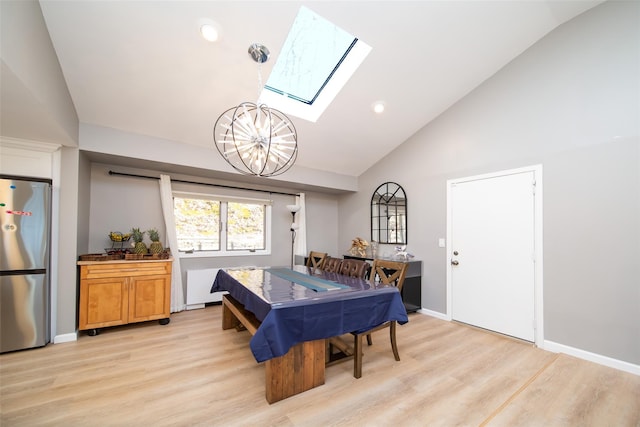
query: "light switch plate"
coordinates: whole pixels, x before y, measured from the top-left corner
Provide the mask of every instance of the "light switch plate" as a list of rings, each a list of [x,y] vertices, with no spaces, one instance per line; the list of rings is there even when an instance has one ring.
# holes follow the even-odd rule
[[[445,246],[445,239],[443,238],[439,238],[438,241],[438,245],[440,248],[444,248]]]

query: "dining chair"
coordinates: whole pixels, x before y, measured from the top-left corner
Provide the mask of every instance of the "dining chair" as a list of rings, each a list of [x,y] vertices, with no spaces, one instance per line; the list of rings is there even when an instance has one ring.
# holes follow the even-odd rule
[[[326,341],[326,357],[327,365],[331,365],[345,360],[354,357],[354,348],[340,336],[328,338]],[[346,276],[367,279],[371,266],[367,261],[347,258],[339,261],[341,261],[333,272]],[[328,258],[325,261],[325,271],[329,271],[326,266],[329,263],[336,258]]]
[[[336,258],[329,256],[327,256],[324,261],[322,269],[323,270],[327,272],[334,273],[338,273],[340,269],[341,264],[343,260],[340,258]]]
[[[306,264],[307,267],[311,267],[315,269],[322,269],[326,256],[327,258],[327,253],[323,253],[314,251],[310,251]]]
[[[372,266],[367,261],[348,258],[343,260],[338,271],[338,273],[346,276],[362,278],[363,279],[367,279]]]
[[[354,337],[354,344],[353,348],[354,358],[354,377],[359,379],[362,375],[362,359],[363,355],[362,338],[366,335],[368,345],[372,345],[371,333],[386,328],[390,328],[390,338],[392,350],[396,361],[400,360],[396,339],[396,321],[389,321],[370,329],[351,332]],[[378,280],[382,283],[395,286],[401,291],[405,278],[408,264],[403,262],[375,259],[370,274],[370,283],[375,284]]]

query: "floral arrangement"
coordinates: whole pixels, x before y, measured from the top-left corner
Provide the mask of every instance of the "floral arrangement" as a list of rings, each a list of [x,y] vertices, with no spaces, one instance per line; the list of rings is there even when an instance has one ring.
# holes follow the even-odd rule
[[[350,250],[350,254],[354,256],[357,256],[366,257],[366,249],[369,245],[369,243],[365,240],[359,237],[356,237],[356,238],[352,240],[352,244]]]

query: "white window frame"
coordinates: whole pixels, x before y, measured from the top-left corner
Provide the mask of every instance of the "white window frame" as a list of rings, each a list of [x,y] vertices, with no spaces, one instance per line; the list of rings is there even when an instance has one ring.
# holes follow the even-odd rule
[[[220,213],[220,224],[221,228],[220,235],[220,250],[216,251],[196,251],[190,252],[178,251],[178,258],[230,257],[243,256],[256,256],[271,255],[272,217],[272,200],[209,194],[178,191],[174,191],[171,196],[184,198],[212,200],[221,202]],[[231,202],[253,204],[261,204],[265,205],[265,249],[247,250],[227,250],[227,238],[226,234],[227,226],[226,220],[227,202]]]

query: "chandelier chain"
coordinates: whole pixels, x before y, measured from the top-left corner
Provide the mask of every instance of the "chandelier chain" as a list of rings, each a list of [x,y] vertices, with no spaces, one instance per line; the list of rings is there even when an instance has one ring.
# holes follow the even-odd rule
[[[262,65],[259,61],[258,64],[258,95],[256,99],[258,101],[256,102],[259,106],[259,101],[262,89],[263,89],[262,75],[261,71],[262,67]]]

